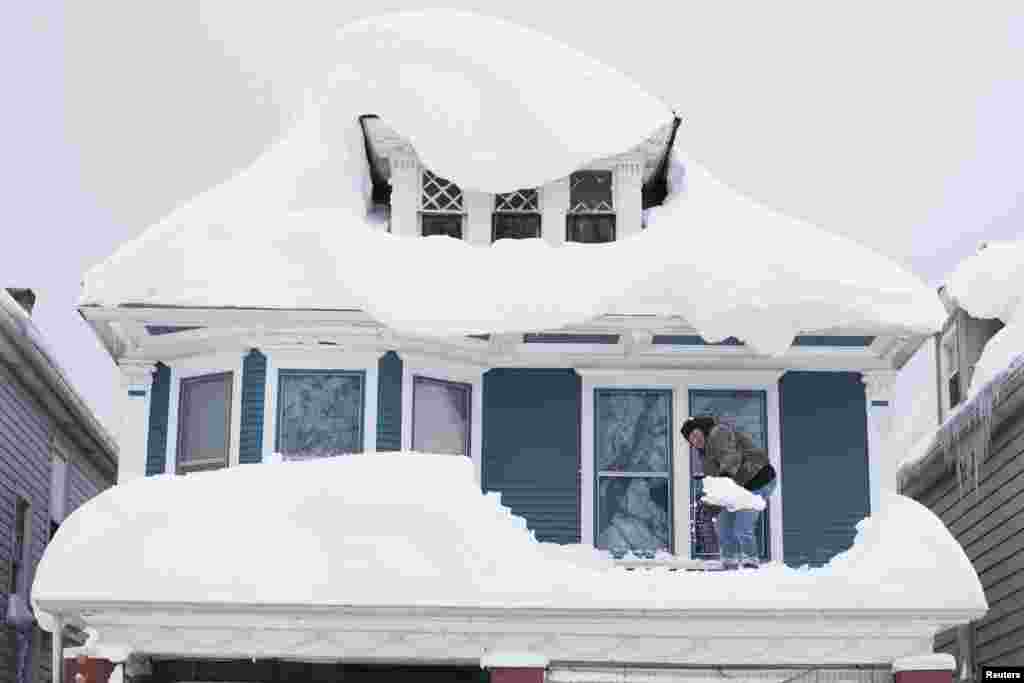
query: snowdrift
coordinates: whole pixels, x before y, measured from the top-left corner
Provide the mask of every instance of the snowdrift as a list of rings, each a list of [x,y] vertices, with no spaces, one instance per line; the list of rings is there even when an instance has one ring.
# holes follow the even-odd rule
[[[861,522],[854,546],[823,568],[797,570],[774,564],[755,572],[708,574],[662,571],[626,572],[589,546],[558,546],[536,542],[522,520],[500,506],[496,494],[481,494],[471,461],[460,457],[406,453],[370,453],[312,461],[242,466],[216,472],[137,479],[107,490],[75,511],[60,528],[39,563],[32,594],[42,624],[53,626],[38,604],[47,601],[304,605],[402,605],[591,608],[839,609],[856,608],[937,610],[987,608],[977,575],[962,550],[935,515],[912,500],[887,493],[880,516]],[[103,571],[82,571],[82,567],[103,567]]]
[[[445,237],[399,239],[387,233],[367,212],[370,183],[358,115],[375,112],[412,142],[426,167],[466,188],[495,192],[541,186],[599,158],[628,150],[671,119],[673,112],[618,73],[543,35],[496,20],[452,11],[432,10],[383,16],[358,22],[338,34],[338,66],[320,90],[309,93],[301,120],[244,172],[183,205],[86,274],[82,304],[152,303],[164,305],[359,308],[399,332],[440,336],[541,330],[582,323],[611,311],[681,315],[709,341],[736,335],[763,353],[783,353],[799,331],[844,326],[888,326],[926,334],[938,328],[945,316],[933,292],[891,260],[853,242],[767,209],[718,182],[683,150],[683,133],[672,151],[671,196],[662,207],[649,211],[646,231],[616,244],[552,247],[542,240],[503,240],[488,249]],[[434,39],[441,27],[460,42],[441,46]],[[601,93],[602,107],[592,107],[593,93]]]

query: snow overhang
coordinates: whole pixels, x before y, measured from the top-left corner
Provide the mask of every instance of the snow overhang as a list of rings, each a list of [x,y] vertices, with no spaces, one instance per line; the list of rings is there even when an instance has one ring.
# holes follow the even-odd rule
[[[478,658],[490,648],[540,653],[554,660],[607,661],[608,657],[662,656],[678,662],[705,658],[709,640],[745,639],[764,662],[791,663],[809,657],[838,662],[883,661],[918,651],[938,630],[982,616],[988,608],[974,569],[940,521],[915,501],[889,494],[878,517],[862,521],[854,545],[822,569],[791,569],[777,563],[753,572],[626,571],[591,547],[536,543],[524,522],[499,504],[499,495],[481,493],[471,461],[460,457],[402,453],[372,453],[311,461],[253,465],[178,477],[168,475],[132,480],[101,493],[74,512],[59,529],[38,566],[31,596],[41,625],[51,631],[56,618],[99,632],[94,645],[153,654],[177,654],[183,651],[236,656],[342,656],[376,650],[410,657],[421,643]],[[728,661],[724,649],[716,653],[719,662]],[[396,636],[390,646],[383,632]]]
[[[685,152],[684,135],[676,136],[669,159],[667,200],[648,211],[647,229],[613,244],[555,246],[544,240],[500,240],[488,249],[448,238],[396,238],[369,214],[373,188],[359,116],[373,111],[411,143],[424,166],[464,188],[487,193],[542,186],[594,161],[630,150],[674,117],[673,111],[618,73],[545,36],[504,22],[461,12],[432,10],[376,17],[347,26],[338,35],[338,66],[321,89],[310,93],[304,114],[292,129],[236,177],[186,203],[87,274],[81,303],[115,305],[128,302],[187,305],[340,308],[351,303],[400,333],[441,336],[553,329],[580,324],[612,311],[636,312],[654,307],[685,318],[709,341],[737,335],[765,354],[784,353],[799,330],[865,326],[904,326],[916,335],[934,332],[945,318],[934,293],[896,263],[857,244],[771,210],[724,185]],[[441,31],[461,36],[455,47],[433,40]],[[236,263],[244,255],[245,265],[225,277],[224,263]]]

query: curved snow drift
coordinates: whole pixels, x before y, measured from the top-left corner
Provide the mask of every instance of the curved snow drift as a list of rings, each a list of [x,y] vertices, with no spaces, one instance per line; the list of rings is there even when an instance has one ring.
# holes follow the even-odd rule
[[[618,569],[604,556],[585,546],[561,546],[536,542],[522,520],[499,505],[497,494],[481,494],[471,461],[461,457],[404,453],[371,453],[303,462],[244,466],[208,473],[140,478],[107,490],[75,511],[59,529],[39,564],[32,592],[37,609],[48,601],[341,605],[513,606],[602,608],[831,609],[986,609],[986,603],[977,575],[961,548],[934,514],[912,500],[888,493],[881,514],[859,524],[855,545],[824,568],[795,570],[776,563],[757,572],[732,575],[659,571],[632,573]],[[103,572],[81,572],[83,566],[104,566]]]
[[[87,274],[82,304],[150,303],[206,306],[361,308],[396,331],[440,336],[544,330],[582,323],[608,312],[681,315],[709,341],[737,335],[762,353],[784,353],[798,332],[840,326],[892,326],[926,334],[939,328],[945,316],[935,294],[894,262],[848,240],[766,209],[715,180],[707,170],[685,156],[679,136],[672,154],[671,197],[651,212],[645,232],[615,244],[551,246],[541,240],[503,240],[487,249],[444,237],[398,240],[366,216],[370,185],[358,115],[374,111],[412,141],[426,166],[464,187],[496,192],[539,186],[599,158],[629,149],[670,118],[672,112],[617,73],[542,35],[496,20],[458,12],[433,10],[380,17],[355,23],[339,33],[337,68],[322,91],[310,97],[302,120],[243,173],[182,206]],[[440,30],[461,37],[457,45],[437,45],[435,38]],[[591,107],[594,93],[600,93],[602,107]]]

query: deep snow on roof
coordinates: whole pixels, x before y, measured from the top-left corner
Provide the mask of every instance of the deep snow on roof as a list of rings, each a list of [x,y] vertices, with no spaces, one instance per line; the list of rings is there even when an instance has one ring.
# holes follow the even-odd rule
[[[39,564],[32,592],[36,607],[47,601],[140,601],[151,603],[334,605],[427,605],[442,606],[757,610],[762,609],[986,609],[986,602],[976,573],[964,553],[937,517],[915,501],[887,493],[880,514],[859,523],[855,544],[822,569],[791,569],[777,563],[758,571],[727,575],[667,571],[627,572],[590,546],[562,546],[537,542],[523,520],[499,504],[499,495],[481,493],[471,460],[462,457],[408,453],[371,453],[309,461],[252,465],[183,476],[168,475],[137,479],[108,489],[76,510],[61,526]],[[80,568],[101,566],[103,571],[82,572]]]
[[[670,172],[670,195],[663,206],[649,211],[646,231],[613,244],[551,246],[541,240],[503,240],[487,248],[444,237],[398,239],[367,215],[370,181],[358,116],[368,112],[379,114],[414,144],[425,166],[464,187],[496,192],[543,185],[595,160],[631,148],[672,117],[671,111],[616,72],[543,35],[496,20],[459,12],[432,10],[366,19],[341,30],[338,66],[322,89],[309,95],[302,120],[248,169],[182,206],[87,274],[82,302],[285,307],[361,308],[396,331],[440,336],[542,330],[583,323],[607,312],[652,311],[683,316],[708,341],[738,336],[762,353],[784,353],[799,331],[837,327],[897,327],[922,334],[936,330],[945,316],[932,292],[893,261],[851,241],[774,212],[724,186],[684,152],[684,135],[676,136]],[[594,108],[585,93],[601,93],[602,107]],[[439,31],[460,38],[450,42],[436,40]],[[539,55],[542,59],[521,60],[520,54]]]

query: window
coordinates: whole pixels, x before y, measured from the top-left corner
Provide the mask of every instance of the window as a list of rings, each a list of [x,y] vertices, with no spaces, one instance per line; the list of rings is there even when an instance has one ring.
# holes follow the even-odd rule
[[[365,383],[365,371],[325,370],[279,370],[276,450],[284,455],[324,456],[363,451]]]
[[[513,239],[536,238],[541,237],[541,216],[539,210],[539,192],[535,189],[523,189],[515,192],[496,195],[494,212],[492,216],[492,241],[509,238]]]
[[[672,547],[672,394],[671,390],[635,389],[596,389],[595,396],[596,546],[620,556],[629,551],[642,556],[653,556],[658,550],[671,551]]]
[[[227,372],[181,379],[178,414],[177,472],[182,473],[218,469],[227,466],[229,454],[233,373]]]
[[[420,204],[421,232],[423,236],[445,235],[459,239],[462,239],[462,226],[464,210],[463,193],[457,185],[424,169],[422,176]]]
[[[67,496],[67,463],[55,450],[51,457],[50,509],[51,523],[58,525],[62,522],[65,516]]]
[[[690,415],[712,415],[721,422],[746,433],[756,446],[767,449],[767,396],[765,391],[737,390],[690,390],[689,395]],[[700,559],[717,558],[719,554],[717,537],[711,516],[700,501],[703,491],[700,478],[691,480],[690,519],[691,557]],[[766,561],[770,559],[769,511],[767,506],[760,517],[759,527],[756,531],[762,559]],[[691,474],[698,476],[704,475],[698,450],[691,449]]]
[[[951,409],[958,405],[962,399],[961,391],[958,334],[958,324],[954,323],[943,335],[941,343],[943,374],[947,403],[947,409]]]
[[[28,579],[27,570],[29,562],[29,551],[31,544],[31,505],[25,498],[17,497],[15,504],[15,509],[11,555],[11,568],[9,582],[8,593],[21,593],[28,588]]]
[[[612,187],[612,171],[581,171],[570,175],[570,203],[567,218],[567,241],[586,243],[601,243],[615,241],[615,218]]]
[[[470,438],[472,385],[464,383],[441,380],[414,375],[413,386],[412,442],[413,450],[421,452],[470,456]]]

